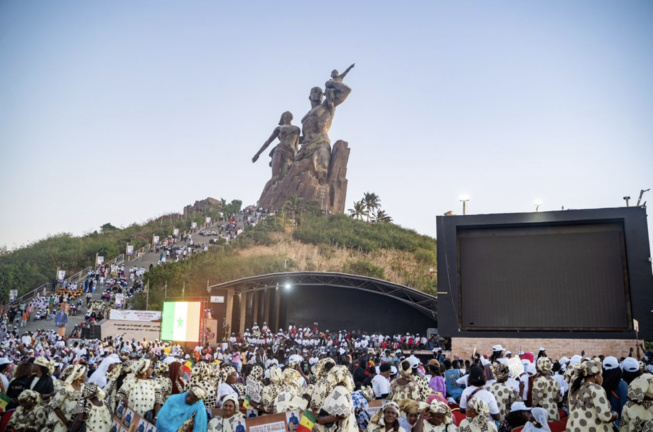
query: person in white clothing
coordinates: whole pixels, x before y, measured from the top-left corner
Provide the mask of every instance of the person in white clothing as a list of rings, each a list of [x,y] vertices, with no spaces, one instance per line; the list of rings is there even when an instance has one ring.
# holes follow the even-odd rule
[[[387,363],[383,363],[379,369],[379,374],[375,375],[371,382],[372,386],[376,399],[382,399],[388,396],[391,387],[389,378],[391,371],[391,365]]]
[[[486,382],[483,370],[478,366],[475,365],[470,368],[470,372],[468,381],[469,385],[463,392],[460,399],[460,408],[463,412],[467,409],[469,401],[473,398],[477,398],[483,400],[490,407],[490,414],[494,420],[499,420],[500,416],[500,411],[495,396],[491,393],[483,388]]]

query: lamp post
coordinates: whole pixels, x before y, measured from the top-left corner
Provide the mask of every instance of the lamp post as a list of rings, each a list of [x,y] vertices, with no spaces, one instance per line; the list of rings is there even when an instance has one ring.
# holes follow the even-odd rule
[[[626,202],[626,206],[629,207],[629,204],[630,196],[624,196],[623,198]]]
[[[535,212],[539,212],[539,208],[542,204],[542,201],[540,200],[536,200],[535,199],[534,204],[536,208]]]
[[[466,202],[470,201],[469,200],[469,197],[465,195],[464,195],[459,198],[459,201],[461,201],[463,205],[463,215],[466,215]]]

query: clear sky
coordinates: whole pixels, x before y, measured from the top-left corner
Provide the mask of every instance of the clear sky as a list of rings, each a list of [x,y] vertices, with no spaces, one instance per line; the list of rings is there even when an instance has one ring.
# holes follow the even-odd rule
[[[254,204],[270,174],[266,151],[255,165],[250,160],[275,127],[282,112],[291,110],[296,125],[309,108],[309,88],[324,84],[333,68],[344,70],[351,62],[357,65],[344,80],[354,90],[337,111],[330,134],[332,142],[343,138],[350,144],[348,208],[368,190],[379,194],[383,207],[398,224],[435,237],[435,216],[451,210],[461,214],[460,194],[469,194],[468,213],[529,212],[539,198],[542,210],[617,207],[653,184],[653,4],[651,0],[443,1],[184,1],[2,0],[0,6],[0,242],[11,248],[59,232],[83,234],[109,221],[118,227],[161,215],[208,196]]]

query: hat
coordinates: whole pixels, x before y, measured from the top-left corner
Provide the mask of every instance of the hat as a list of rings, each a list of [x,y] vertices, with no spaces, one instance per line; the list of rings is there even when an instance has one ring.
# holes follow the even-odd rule
[[[540,347],[538,351],[541,352],[541,351],[545,351],[547,350],[543,347]]]
[[[483,371],[484,370],[479,367],[475,365],[470,368],[469,380],[478,380],[482,379],[484,375]]]
[[[512,352],[508,350],[508,351],[505,352],[506,355],[512,355]]]
[[[493,352],[500,352],[504,351],[504,348],[499,344],[492,346]]]
[[[527,407],[524,402],[518,401],[520,402],[513,402],[510,408],[510,412],[526,411],[530,411],[531,409],[532,408]]]
[[[603,369],[606,370],[611,370],[615,369],[619,366],[619,362],[618,361],[615,357],[611,356],[604,358],[603,365]]]
[[[631,357],[625,358],[621,364],[622,370],[626,372],[636,372],[640,370],[640,366],[638,361],[634,358]]]
[[[651,351],[647,351],[645,355],[644,360],[646,364],[649,364],[653,362],[653,352]]]
[[[570,360],[566,357],[562,357],[558,362],[562,365],[564,365],[568,363],[569,361]]]

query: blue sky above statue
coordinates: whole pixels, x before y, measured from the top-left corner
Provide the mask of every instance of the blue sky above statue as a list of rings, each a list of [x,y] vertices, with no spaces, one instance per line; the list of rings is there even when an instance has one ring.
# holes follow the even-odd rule
[[[267,162],[252,164],[251,158],[283,111],[295,113],[296,125],[309,108],[308,91],[328,81],[331,70],[356,62],[356,67],[344,80],[353,89],[329,132],[332,144],[341,139],[350,143],[347,209],[367,190],[380,195],[384,209],[400,224],[435,237],[435,216],[451,210],[462,214],[461,194],[468,194],[467,213],[534,212],[536,199],[542,200],[539,210],[622,206],[624,196],[637,196],[640,189],[652,187],[653,135],[653,26],[653,3],[647,0],[619,3],[603,0],[529,2],[509,1],[304,2],[300,1],[217,2],[213,1],[111,2],[74,1],[34,2],[10,0],[0,3],[0,161],[0,243],[11,247],[59,232],[82,234],[108,222],[118,226],[183,209],[184,205],[209,196],[255,203],[271,173]]]

